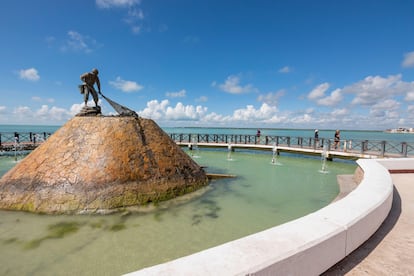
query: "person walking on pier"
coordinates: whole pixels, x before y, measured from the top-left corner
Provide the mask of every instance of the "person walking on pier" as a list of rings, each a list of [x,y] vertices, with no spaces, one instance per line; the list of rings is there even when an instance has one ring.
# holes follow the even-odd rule
[[[98,70],[95,68],[90,72],[88,72],[81,75],[80,78],[84,83],[80,86],[81,92],[82,93],[84,94],[84,98],[85,106],[87,106],[87,102],[89,99],[89,93],[91,93],[96,106],[97,108],[98,106],[98,99],[99,101],[98,95],[94,87],[95,82],[96,83],[98,90],[99,95],[101,93],[100,82],[98,75],[99,74]]]
[[[336,130],[334,137],[334,148],[337,149],[339,145],[340,141],[340,131],[338,130]]]
[[[315,149],[316,148],[320,147],[319,146],[319,133],[318,129],[315,129],[314,134]]]
[[[260,129],[257,129],[256,138],[256,144],[257,142],[260,143],[260,139],[261,133]]]

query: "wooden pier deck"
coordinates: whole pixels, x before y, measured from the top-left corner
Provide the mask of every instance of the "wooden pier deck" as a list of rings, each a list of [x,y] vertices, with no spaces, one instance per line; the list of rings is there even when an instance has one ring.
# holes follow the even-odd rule
[[[243,149],[262,150],[271,151],[276,150],[277,154],[280,154],[280,152],[294,153],[308,155],[321,156],[324,154],[324,150],[321,148],[314,149],[305,147],[279,146],[275,147],[270,145],[254,144],[230,144],[230,150],[234,151],[237,149]],[[344,159],[348,159],[355,160],[360,158],[364,158],[368,159],[373,158],[379,158],[384,157],[374,152],[370,153],[360,153],[356,151],[348,151],[346,152],[339,150],[332,149],[325,152],[327,159],[337,158]],[[175,142],[181,146],[194,147],[196,146],[200,148],[225,148],[229,149],[229,144],[217,143],[199,143],[195,144],[187,142]],[[392,156],[388,154],[386,157],[400,157],[398,154]]]

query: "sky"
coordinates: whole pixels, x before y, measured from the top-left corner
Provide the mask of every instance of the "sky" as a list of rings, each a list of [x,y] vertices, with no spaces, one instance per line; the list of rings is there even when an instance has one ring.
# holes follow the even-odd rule
[[[355,0],[343,1],[321,0],[132,0],[77,0],[65,1],[43,0],[2,1],[0,13],[0,124],[62,125],[78,113],[84,104],[78,88],[81,74],[98,68],[102,93],[109,98],[136,111],[142,117],[152,119],[162,127],[220,127],[299,128],[375,130],[400,127],[414,127],[414,0]],[[104,115],[117,114],[102,97],[100,103]]]

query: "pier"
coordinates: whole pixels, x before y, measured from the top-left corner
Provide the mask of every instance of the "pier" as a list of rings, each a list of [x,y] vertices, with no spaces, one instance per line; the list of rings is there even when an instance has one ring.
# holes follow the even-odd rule
[[[46,140],[47,140],[51,133],[43,132],[7,132],[3,133],[0,133],[0,151],[13,151],[32,150],[41,144]]]
[[[278,154],[281,152],[320,156],[324,153],[328,159],[338,158],[342,159],[377,158],[391,158],[414,157],[414,143],[387,141],[361,140],[341,140],[337,146],[332,139],[322,138],[316,139],[312,137],[272,136],[267,136],[227,134],[195,134],[169,133],[170,138],[179,145],[191,148],[224,148],[233,151],[239,149],[249,149],[270,151],[274,151]],[[37,133],[31,132],[8,132],[4,133],[0,133],[0,151],[9,151],[32,150],[47,140],[51,133],[41,132]]]
[[[170,137],[179,145],[191,148],[198,147],[227,148],[233,151],[237,149],[248,149],[276,151],[278,153],[285,152],[309,155],[320,155],[325,154],[328,160],[335,158],[347,159],[372,158],[391,158],[414,157],[414,143],[385,141],[359,140],[341,140],[336,146],[333,139],[306,137],[275,136],[240,135],[216,134],[183,134],[171,133]]]

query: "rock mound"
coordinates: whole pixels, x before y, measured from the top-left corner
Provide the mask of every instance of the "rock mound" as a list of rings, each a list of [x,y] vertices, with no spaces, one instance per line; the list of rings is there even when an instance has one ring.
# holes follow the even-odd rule
[[[4,175],[0,180],[0,208],[45,213],[89,213],[100,212],[169,199],[195,190],[207,184],[208,182],[205,172],[184,152],[170,138],[153,120],[131,117],[100,117],[75,117],[66,123],[45,142]]]

